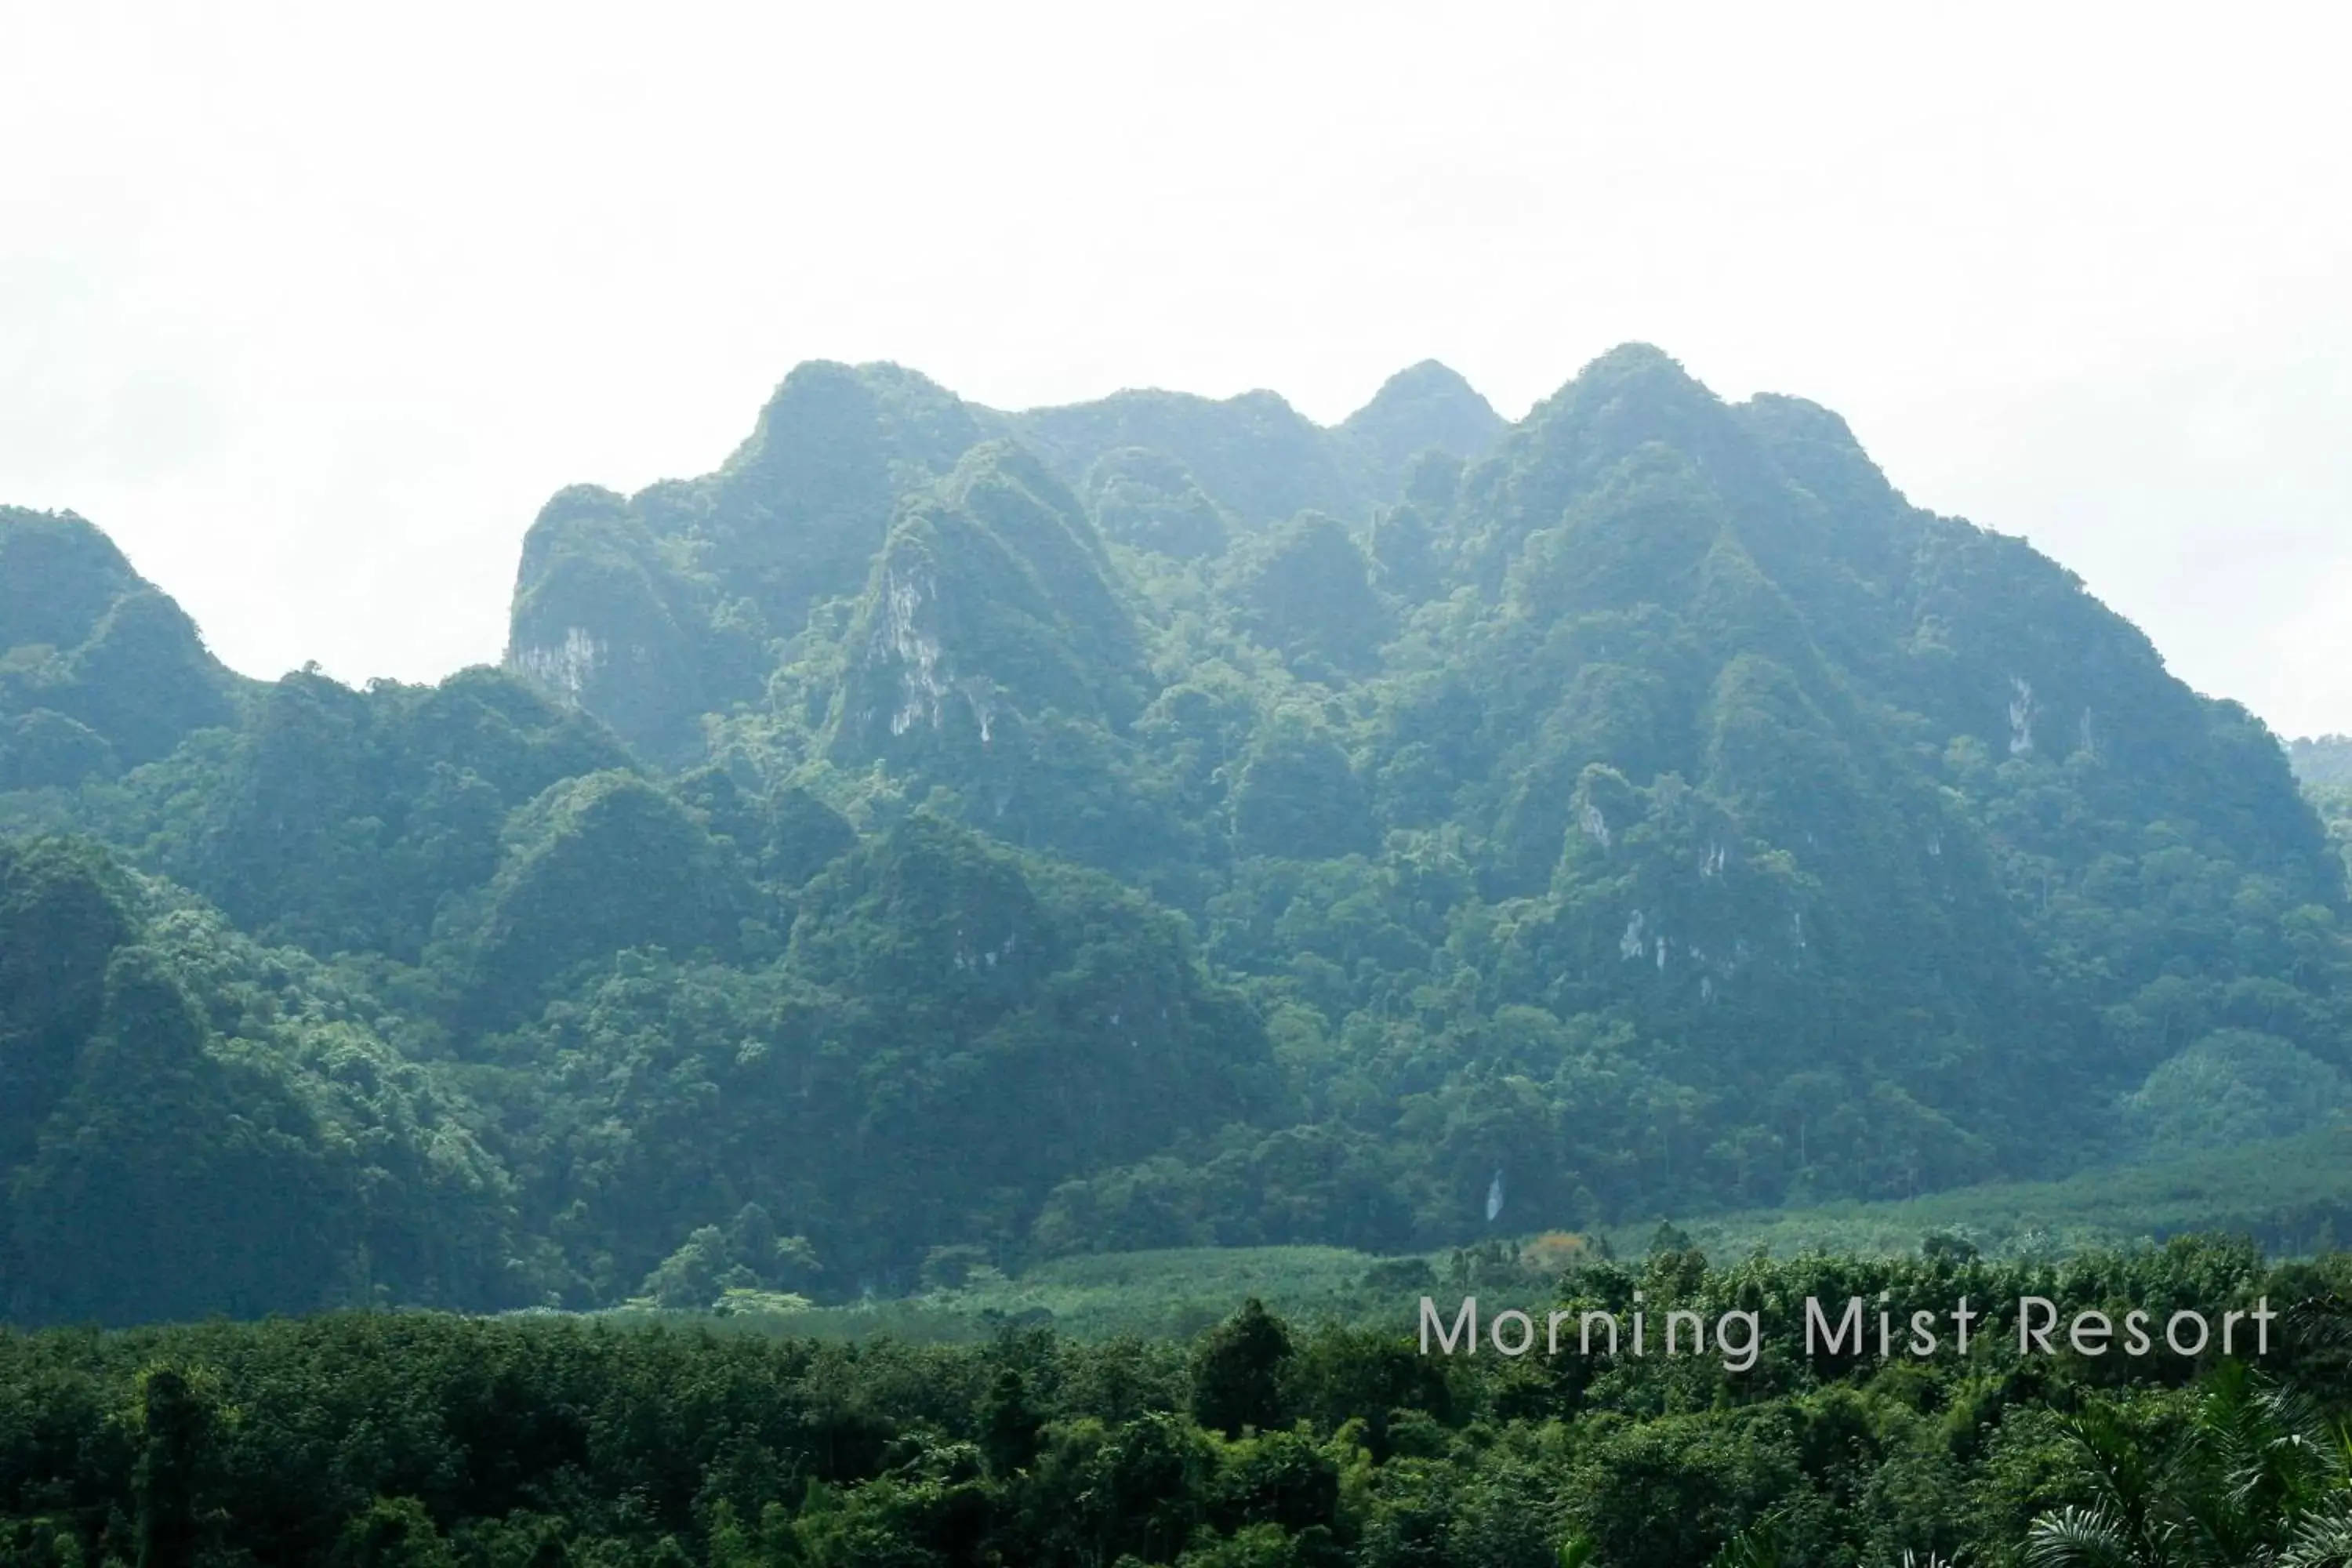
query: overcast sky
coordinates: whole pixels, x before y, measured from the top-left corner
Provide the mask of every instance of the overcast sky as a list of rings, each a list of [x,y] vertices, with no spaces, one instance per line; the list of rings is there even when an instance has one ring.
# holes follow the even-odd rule
[[[546,495],[573,480],[625,489],[714,467],[790,365],[811,357],[899,360],[972,399],[1011,408],[1152,384],[1221,395],[1263,385],[1331,422],[1409,362],[1444,359],[1514,417],[1614,342],[1654,342],[1727,397],[1783,390],[1835,407],[1913,501],[2033,540],[2148,631],[2185,679],[2244,701],[2286,734],[2352,729],[2352,121],[2328,10],[2151,7],[1367,4],[634,5],[105,4],[0,3],[0,501],[82,511],[190,610],[233,667],[267,677],[314,658],[339,677],[428,679],[499,655],[520,537]]]

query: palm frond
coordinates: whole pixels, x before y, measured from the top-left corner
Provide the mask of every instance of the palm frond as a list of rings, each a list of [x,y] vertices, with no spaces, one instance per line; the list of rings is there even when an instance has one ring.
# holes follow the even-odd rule
[[[1760,1517],[1732,1537],[1711,1562],[1710,1568],[1780,1568],[1788,1557],[1784,1510],[1776,1510]]]
[[[1906,1547],[1901,1553],[1896,1568],[1963,1568],[1964,1553],[1956,1552],[1949,1557],[1931,1552],[1923,1556],[1916,1554],[1913,1550]]]
[[[2298,1346],[2314,1349],[2352,1350],[2352,1300],[2334,1291],[2326,1295],[2306,1299],[2291,1306],[2285,1315],[2287,1331]]]
[[[2277,1559],[2277,1568],[2352,1568],[2352,1500],[2346,1500],[2328,1511],[2306,1517]]]
[[[2072,1505],[2036,1519],[2029,1532],[2024,1557],[2029,1568],[2155,1568],[2137,1561],[2122,1521],[2105,1507],[2084,1508]]]

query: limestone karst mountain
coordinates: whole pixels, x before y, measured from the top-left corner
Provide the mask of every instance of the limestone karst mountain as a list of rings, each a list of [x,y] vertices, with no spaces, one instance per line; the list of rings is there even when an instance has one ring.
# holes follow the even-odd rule
[[[2147,639],[2023,542],[1912,504],[1829,411],[1790,396],[1724,402],[1655,348],[1627,345],[1507,426],[1451,371],[1415,365],[1338,426],[1317,426],[1268,392],[1220,401],[1153,391],[1007,415],[894,366],[802,365],[719,471],[625,495],[583,484],[555,494],[524,542],[505,663],[425,688],[229,677],[173,608],[79,519],[0,512],[0,1089],[10,1242],[0,1279],[23,1311],[136,1315],[110,1266],[58,1239],[68,1193],[157,1221],[264,1181],[312,1247],[229,1251],[201,1289],[226,1308],[373,1298],[609,1303],[740,1268],[747,1290],[778,1280],[710,1238],[790,1238],[793,1289],[844,1293],[910,1282],[933,1247],[1013,1263],[1066,1249],[1297,1240],[1425,1247],[1476,1236],[1498,1165],[1515,1223],[1563,1228],[1739,1205],[1905,1194],[2312,1126],[2348,1069],[2345,865],[2264,728],[2171,678]],[[170,1127],[163,1165],[110,1154],[97,1130]]]
[[[633,498],[578,486],[551,500],[530,531],[520,570],[507,662],[572,696],[656,755],[690,752],[698,738],[689,718],[761,694],[769,645],[802,634],[811,608],[859,592],[903,502],[941,479],[983,441],[1009,439],[1097,508],[1093,521],[1110,538],[1180,557],[1216,555],[1235,533],[1266,530],[1308,507],[1361,521],[1395,492],[1404,462],[1425,448],[1472,458],[1494,440],[1501,421],[1456,375],[1431,363],[1401,374],[1343,426],[1318,427],[1269,392],[1219,401],[1158,392],[1126,392],[1097,403],[1008,415],[966,404],[920,375],[896,366],[809,363],[788,374],[739,450],[712,476],[656,485]]]
[[[79,517],[0,507],[0,790],[70,784],[163,756],[193,731],[230,721],[240,682],[211,657],[193,623],[173,600],[140,577],[104,533]]]

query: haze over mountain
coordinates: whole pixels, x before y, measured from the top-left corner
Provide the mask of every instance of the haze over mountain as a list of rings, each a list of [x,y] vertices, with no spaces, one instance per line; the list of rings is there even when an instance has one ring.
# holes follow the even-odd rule
[[[2341,1107],[2347,1052],[2345,860],[2262,723],[2173,679],[2147,639],[2023,542],[1912,505],[1826,408],[1787,395],[1724,403],[1654,347],[1623,346],[1509,426],[1444,366],[1414,365],[1343,424],[1318,426],[1268,392],[1218,402],[1153,391],[1008,415],[893,365],[796,367],[718,471],[625,495],[577,485],[547,502],[522,548],[505,662],[428,688],[229,677],[167,600],[78,517],[0,513],[0,1113],[10,1213],[0,1292],[17,1316],[123,1318],[390,1299],[479,1306],[892,1289],[943,1247],[1007,1264],[1070,1250],[1314,1239],[1387,1250],[1747,1205],[1893,1195],[2305,1130]],[[169,1301],[141,1294],[130,1249],[181,1259]]]

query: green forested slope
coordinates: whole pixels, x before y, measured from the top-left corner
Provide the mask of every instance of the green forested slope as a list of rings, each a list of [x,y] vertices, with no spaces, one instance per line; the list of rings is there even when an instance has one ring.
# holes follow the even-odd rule
[[[193,731],[230,722],[240,682],[210,657],[192,623],[170,598],[139,578],[109,539],[79,516],[36,513],[0,505],[0,792],[64,784],[161,758]]]
[[[727,1288],[843,1300],[910,1286],[931,1254],[1010,1268],[1067,1251],[1304,1242],[1396,1250],[1792,1204],[1903,1197],[2308,1131],[2341,1109],[2348,1055],[2345,865],[2274,738],[2242,710],[2178,683],[2146,638],[2022,542],[1910,505],[1826,409],[1787,396],[1726,405],[1653,348],[1615,350],[1507,428],[1450,371],[1418,365],[1342,426],[1318,427],[1267,393],[1220,403],[1153,392],[1007,416],[892,366],[801,366],[719,472],[625,495],[578,485],[551,500],[523,546],[506,664],[426,688],[229,678],[164,599],[79,519],[0,514],[0,830],[7,833],[0,1075],[41,1087],[8,1112],[9,1310],[118,1319],[389,1297],[478,1304],[707,1301]],[[151,1228],[236,1237],[184,1300],[157,1300],[55,1216],[111,1201]],[[330,1091],[347,1056],[388,1088]]]

